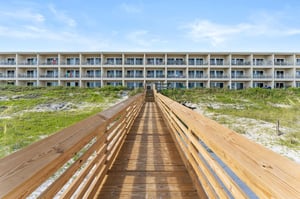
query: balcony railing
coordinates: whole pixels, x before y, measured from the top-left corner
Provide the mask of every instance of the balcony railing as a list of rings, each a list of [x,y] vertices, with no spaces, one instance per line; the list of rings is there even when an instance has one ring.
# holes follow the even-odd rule
[[[208,62],[198,62],[200,63],[194,62],[196,63],[192,62],[188,62],[190,63],[187,65],[191,66],[195,66],[208,65]]]
[[[2,61],[1,60],[0,65],[16,65],[16,62],[12,61],[6,62],[8,61]]]
[[[231,65],[236,66],[243,66],[248,65],[246,66],[251,65],[251,62],[250,61],[244,62],[246,61],[234,61],[236,62],[231,62]]]
[[[13,75],[0,75],[0,78],[15,78],[17,76]]]
[[[186,78],[186,76],[184,75],[167,75],[167,78]]]
[[[161,74],[163,75],[156,75],[156,76],[152,74],[153,75],[148,75],[145,77],[150,78],[165,78],[165,75]]]
[[[202,78],[203,79],[204,78],[208,78],[208,75],[190,75],[187,77],[191,79]]]
[[[65,75],[60,76],[63,78],[78,78],[81,76],[78,74],[73,75],[67,74]]]
[[[92,75],[90,74],[85,74],[87,75],[83,75],[82,78],[101,78],[101,75],[99,74]]]
[[[224,79],[230,77],[226,75],[210,75],[210,78],[217,79]]]
[[[273,65],[273,62],[271,61],[257,61],[252,63],[254,64],[252,65],[257,66],[266,66],[269,65],[267,66]]]
[[[231,78],[236,79],[250,78],[252,76],[242,75],[232,75]]]
[[[60,65],[80,65],[80,62],[61,62]]]
[[[125,78],[143,78],[145,76],[141,75],[125,75]]]
[[[293,79],[294,77],[295,76],[283,75],[275,75],[275,79]]]
[[[274,62],[274,65],[279,66],[287,66],[292,65],[292,64],[286,61],[287,62]]]
[[[37,75],[21,74],[19,74],[18,77],[21,78],[37,78]]]
[[[58,75],[40,75],[40,78],[58,78]]]
[[[58,65],[58,62],[41,62],[43,63],[39,63],[39,65]]]
[[[88,62],[83,62],[82,65],[101,65],[101,62],[91,61],[86,61]]]
[[[270,79],[273,77],[269,75],[253,75],[253,78],[258,79]]]
[[[102,77],[107,78],[122,78],[122,75],[105,75]]]
[[[177,60],[173,61],[167,61],[167,65],[184,65],[187,63],[184,61],[180,61],[182,60],[178,61],[180,60]]]

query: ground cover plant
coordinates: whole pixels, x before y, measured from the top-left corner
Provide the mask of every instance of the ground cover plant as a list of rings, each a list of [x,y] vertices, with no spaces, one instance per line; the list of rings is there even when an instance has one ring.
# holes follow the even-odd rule
[[[64,87],[49,87],[45,88],[33,87],[0,87],[0,157],[5,156],[28,145],[33,142],[46,137],[64,128],[113,105],[128,92],[130,95],[140,91],[135,91],[129,92],[123,87],[86,88]]]
[[[250,88],[252,89],[239,90],[217,89],[169,89],[161,91],[163,94],[179,102],[189,101],[195,104],[202,108],[204,114],[219,122],[228,126],[237,132],[244,134],[248,131],[256,128],[256,124],[263,122],[266,124],[271,124],[271,128],[264,128],[263,132],[256,132],[260,134],[267,133],[276,136],[276,126],[279,120],[279,128],[282,132],[283,136],[276,137],[277,144],[286,146],[299,151],[300,147],[300,89],[295,88],[283,89],[272,89]],[[247,124],[238,123],[244,120]],[[248,121],[254,121],[253,123]],[[252,131],[251,133],[257,133]]]

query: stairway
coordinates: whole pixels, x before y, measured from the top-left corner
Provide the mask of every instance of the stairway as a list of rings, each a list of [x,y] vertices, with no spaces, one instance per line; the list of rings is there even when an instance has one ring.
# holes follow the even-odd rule
[[[145,101],[148,102],[154,102],[154,93],[152,89],[147,89],[146,94],[146,96]]]

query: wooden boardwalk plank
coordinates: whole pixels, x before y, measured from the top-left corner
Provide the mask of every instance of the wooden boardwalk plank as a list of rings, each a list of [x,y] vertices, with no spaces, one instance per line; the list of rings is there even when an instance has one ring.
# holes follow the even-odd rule
[[[168,129],[164,123],[160,112],[154,102],[146,102],[135,121],[114,164],[107,174],[106,180],[101,187],[99,191],[98,198],[198,198],[197,193],[182,161],[171,136]]]

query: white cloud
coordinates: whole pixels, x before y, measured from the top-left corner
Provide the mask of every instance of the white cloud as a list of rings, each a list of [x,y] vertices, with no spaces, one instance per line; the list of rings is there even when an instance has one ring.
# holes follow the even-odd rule
[[[277,16],[272,16],[265,13],[260,14],[254,18],[249,22],[240,23],[238,24],[228,25],[216,23],[208,20],[196,20],[183,27],[187,32],[185,33],[190,39],[196,42],[201,42],[205,41],[210,43],[213,46],[217,46],[230,40],[235,39],[238,37],[248,38],[259,37],[283,37],[295,35],[300,35],[300,28],[292,28],[287,26],[282,22],[281,18]]]
[[[50,4],[49,7],[49,9],[56,19],[60,21],[61,23],[65,23],[66,24],[70,27],[75,27],[77,24],[77,22],[72,18],[67,15],[63,12],[58,10],[53,6],[55,5]]]
[[[126,37],[132,44],[137,45],[141,47],[150,47],[158,43],[164,43],[164,41],[161,41],[158,36],[149,34],[150,33],[146,30],[138,30],[136,31],[130,32],[130,33],[126,35]]]
[[[142,11],[142,7],[139,5],[134,4],[122,3],[120,6],[122,10],[123,10],[128,13],[132,14],[141,13]]]
[[[10,19],[14,19],[33,22],[38,22],[40,23],[45,21],[45,17],[41,14],[39,13],[35,13],[30,10],[26,10],[27,9],[23,10],[13,11],[0,11],[0,16],[6,18]]]

